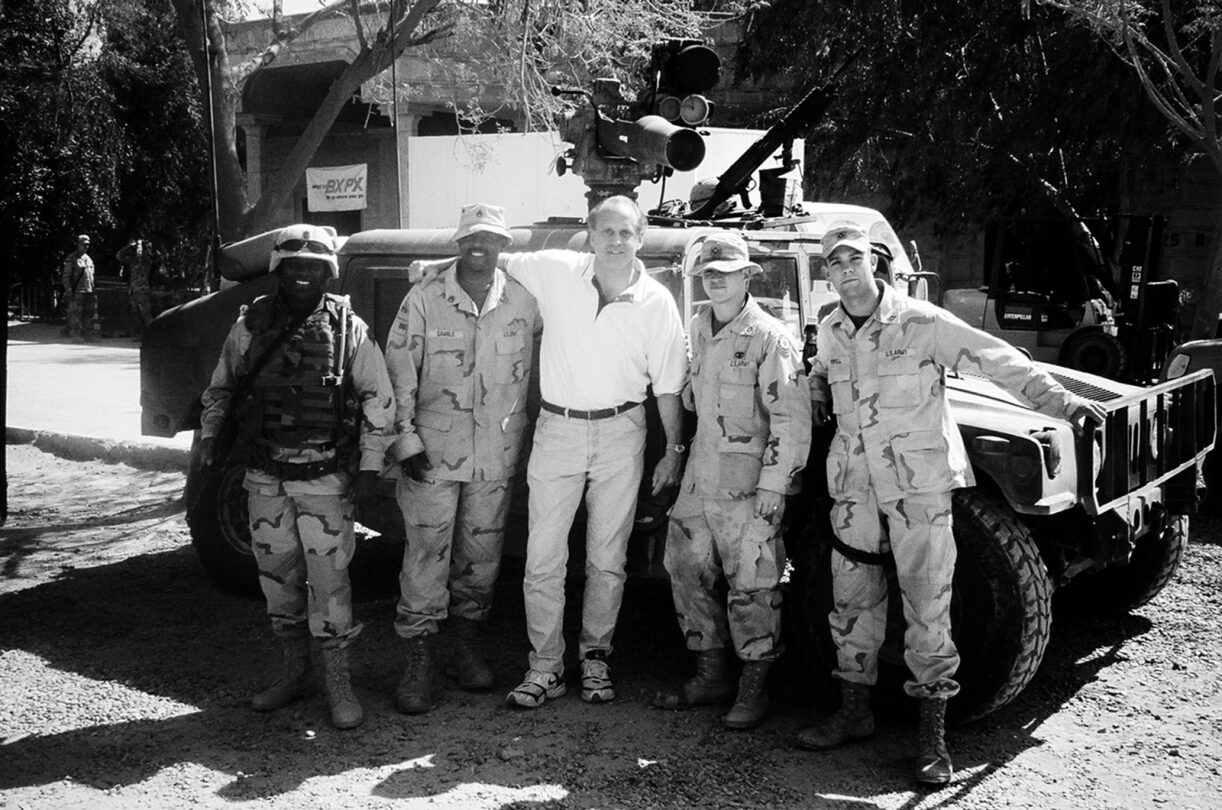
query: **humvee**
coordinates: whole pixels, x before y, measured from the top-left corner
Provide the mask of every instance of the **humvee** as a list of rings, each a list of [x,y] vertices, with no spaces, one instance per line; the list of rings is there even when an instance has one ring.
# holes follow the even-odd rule
[[[1104,404],[1109,414],[1103,427],[1077,435],[1069,423],[1033,412],[984,378],[966,374],[950,378],[951,403],[979,483],[955,494],[954,530],[959,555],[952,606],[955,638],[961,653],[961,693],[950,708],[960,720],[983,716],[1017,696],[1038,669],[1050,635],[1052,592],[1063,587],[1091,593],[1095,604],[1124,612],[1153,598],[1175,573],[1188,540],[1188,519],[1196,500],[1196,468],[1214,442],[1216,414],[1212,373],[1198,370],[1144,389],[1052,365],[1044,367],[1073,392]],[[831,293],[824,277],[820,238],[829,222],[849,217],[870,228],[882,278],[905,294],[921,294],[928,276],[912,266],[897,236],[879,212],[854,206],[804,203],[801,215],[755,221],[741,230],[764,273],[752,282],[752,294],[808,346]],[[151,323],[141,347],[143,430],[148,435],[168,436],[198,428],[199,398],[217,361],[223,340],[243,304],[275,289],[272,276],[246,266],[242,283],[168,311]],[[804,649],[821,670],[829,673],[835,660],[827,624],[830,547],[822,452],[817,441],[806,469],[804,490],[788,508],[787,546],[791,567],[786,605],[789,645]],[[412,261],[456,255],[450,230],[372,230],[351,235],[340,249],[336,291],[349,297],[381,346],[412,280],[408,271]],[[187,480],[188,498],[211,504],[191,525],[192,541],[206,570],[224,587],[252,589],[256,576],[245,512],[243,447],[236,447],[211,491],[200,493],[199,467],[193,462]],[[702,288],[688,274],[704,239],[724,226],[706,223],[648,229],[639,255],[648,272],[672,292],[685,322],[704,304]],[[656,499],[643,493],[628,557],[638,571],[660,575],[670,492]],[[555,220],[515,229],[512,250],[585,249],[586,235],[580,220]],[[388,483],[376,500],[358,505],[358,522],[386,536],[402,537],[402,520]],[[902,671],[902,621],[890,627],[882,659]],[[661,431],[655,429],[647,446],[647,471],[662,453]]]

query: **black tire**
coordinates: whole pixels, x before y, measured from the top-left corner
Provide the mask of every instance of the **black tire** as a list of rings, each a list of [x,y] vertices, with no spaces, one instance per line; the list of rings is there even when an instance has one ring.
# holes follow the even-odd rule
[[[1110,566],[1102,570],[1074,578],[1065,588],[1067,598],[1072,599],[1074,605],[1084,607],[1097,614],[1123,615],[1151,601],[1168,584],[1179,567],[1189,539],[1189,520],[1187,516],[1169,516],[1161,531],[1152,531],[1138,540],[1128,562]]]
[[[948,705],[952,721],[965,722],[983,717],[1011,701],[1026,687],[1042,662],[1051,629],[1051,584],[1044,564],[1030,533],[1001,499],[971,489],[954,492],[954,531],[958,553],[952,600],[952,632],[962,660],[956,677],[962,690]],[[789,608],[795,613],[789,627],[798,630],[795,639],[820,677],[836,668],[836,657],[827,618],[831,607],[831,560],[830,525],[815,521],[795,556]],[[879,655],[880,680],[875,692],[894,693],[908,676],[902,657],[904,624],[892,565],[888,565],[888,579],[891,590],[888,607],[887,638]],[[895,695],[883,694],[884,702]]]
[[[1127,356],[1123,346],[1117,338],[1100,331],[1090,331],[1078,333],[1069,338],[1063,346],[1059,363],[1067,367],[1110,379],[1120,379],[1126,370]]]
[[[211,578],[227,591],[248,596],[260,594],[257,566],[251,546],[247,494],[242,485],[246,469],[245,458],[239,454],[230,454],[219,475],[204,475],[194,456],[188,476],[185,499],[188,506],[188,521],[192,542],[202,565]]]

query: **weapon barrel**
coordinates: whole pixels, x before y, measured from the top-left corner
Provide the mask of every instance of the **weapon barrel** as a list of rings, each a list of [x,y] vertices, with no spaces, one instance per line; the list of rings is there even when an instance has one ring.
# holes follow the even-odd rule
[[[632,159],[641,164],[658,163],[679,171],[689,171],[698,167],[704,158],[706,149],[702,136],[695,130],[674,126],[660,116],[654,115],[645,116],[637,121],[625,121],[606,118],[600,115],[598,122],[598,143],[605,150],[617,156]]]
[[[700,208],[688,215],[692,219],[709,218],[720,204],[738,192],[753,174],[786,140],[794,137],[797,132],[822,118],[834,99],[835,87],[832,81],[813,89],[779,121],[746,150],[720,177],[713,194]]]

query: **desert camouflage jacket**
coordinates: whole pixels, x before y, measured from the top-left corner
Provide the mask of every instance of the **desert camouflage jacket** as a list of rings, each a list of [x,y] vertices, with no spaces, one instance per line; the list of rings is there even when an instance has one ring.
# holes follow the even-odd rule
[[[95,274],[94,265],[90,256],[78,250],[69,255],[63,263],[61,270],[61,285],[69,295],[94,292]]]
[[[434,477],[455,481],[492,480],[510,478],[516,469],[527,423],[527,394],[532,368],[534,339],[540,324],[537,303],[523,286],[498,269],[481,314],[476,312],[475,305],[456,279],[456,260],[438,274],[414,286],[405,297],[389,333],[385,355],[396,398],[395,440],[390,454],[397,462],[425,451]]]
[[[811,435],[811,415],[808,389],[799,349],[783,324],[768,316],[749,295],[744,309],[714,336],[711,329],[712,309],[706,308],[692,319],[690,327],[691,351],[690,378],[682,396],[686,406],[697,413],[697,430],[685,471],[683,489],[706,499],[738,499],[754,497],[757,488],[779,493],[795,492],[795,477],[806,463]]]
[[[1043,413],[1067,419],[1082,402],[1008,343],[972,327],[950,313],[930,303],[900,296],[889,286],[879,283],[883,298],[874,312],[858,330],[842,307],[836,307],[820,324],[810,376],[811,394],[816,407],[830,401],[838,426],[827,458],[828,491],[837,500],[862,501],[872,487],[878,501],[898,500],[907,494],[946,491],[975,484],[960,434],[948,409],[945,370],[975,370]]]

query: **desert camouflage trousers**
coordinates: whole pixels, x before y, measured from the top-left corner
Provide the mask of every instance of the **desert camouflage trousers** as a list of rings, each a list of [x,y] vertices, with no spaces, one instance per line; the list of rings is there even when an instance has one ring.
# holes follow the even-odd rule
[[[960,660],[951,635],[950,603],[956,553],[951,521],[951,492],[908,495],[900,500],[878,503],[871,494],[864,502],[837,501],[832,510],[832,526],[839,540],[854,549],[877,553],[889,547],[894,559],[906,626],[904,637],[904,659],[913,678],[905,683],[905,691],[912,697],[952,697],[960,688],[953,678]],[[855,562],[833,550],[831,566],[834,604],[828,619],[839,657],[836,677],[849,682],[874,684],[878,675],[877,656],[886,634],[888,592],[883,565]]]
[[[399,581],[401,594],[396,611],[395,630],[403,638],[438,633],[439,625],[448,615],[478,621],[488,619],[498,572],[511,492],[510,480],[463,482],[428,479],[419,482],[406,476],[400,479],[396,495],[405,520],[406,539]]]
[[[151,292],[148,286],[141,287],[134,285],[129,289],[129,301],[133,327],[137,335],[142,333],[152,319],[151,304]]]
[[[320,494],[270,495],[248,492],[253,546],[260,574],[260,581],[275,635],[287,638],[304,637],[307,633],[319,639],[323,647],[344,647],[361,631],[361,625],[353,621],[351,592],[348,569],[355,547],[352,507],[345,496]]]
[[[779,585],[785,557],[780,525],[753,516],[754,498],[732,500],[706,499],[682,491],[671,512],[664,563],[670,577],[674,606],[688,649],[698,651],[723,648],[731,644],[741,660],[773,660],[780,654],[781,596]]]
[[[97,305],[97,298],[96,293],[81,293],[67,294],[65,307],[66,325],[68,336],[95,337],[100,336],[100,324]]]

